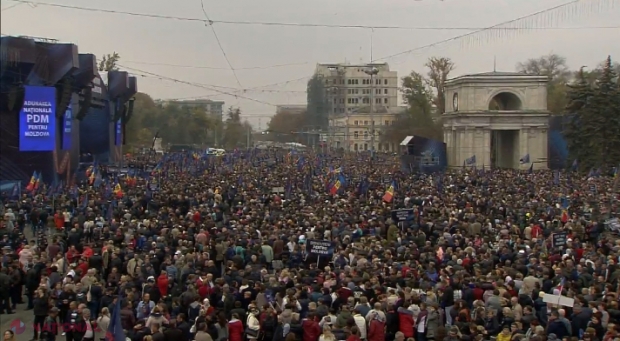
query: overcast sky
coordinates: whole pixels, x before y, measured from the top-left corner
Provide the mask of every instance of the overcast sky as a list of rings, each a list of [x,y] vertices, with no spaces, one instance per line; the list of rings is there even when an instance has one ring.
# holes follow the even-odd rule
[[[151,73],[182,81],[174,82],[151,76],[138,78],[138,90],[160,99],[201,97],[225,101],[227,106],[238,106],[253,125],[265,127],[277,104],[304,104],[306,83],[317,63],[368,62],[371,58],[378,59],[409,50],[415,51],[377,61],[386,61],[401,77],[413,70],[422,71],[425,60],[431,56],[448,56],[458,65],[453,75],[492,71],[495,57],[498,71],[513,71],[517,62],[553,52],[565,56],[573,69],[584,65],[593,67],[610,54],[620,61],[620,0],[586,0],[501,27],[518,28],[541,28],[536,30],[486,31],[430,47],[425,46],[528,15],[574,1],[564,0],[303,0],[203,0],[209,19],[217,21],[286,22],[337,25],[465,28],[461,29],[389,29],[293,27],[215,23],[213,27],[232,66],[237,69],[238,83],[231,71],[210,27],[199,21],[162,19],[25,4],[2,0],[1,34],[41,37],[78,44],[80,53],[92,53],[98,56],[115,51],[121,55],[121,65],[145,71],[128,70],[135,74]],[[51,3],[109,10],[189,18],[204,19],[200,0],[44,0]],[[189,67],[166,66],[160,64],[184,65]]]

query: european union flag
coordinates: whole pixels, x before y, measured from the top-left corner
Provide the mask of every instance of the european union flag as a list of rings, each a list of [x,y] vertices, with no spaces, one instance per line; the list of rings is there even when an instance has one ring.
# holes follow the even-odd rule
[[[121,341],[126,340],[126,336],[122,327],[120,314],[121,308],[121,296],[119,295],[116,302],[115,307],[112,314],[108,328],[106,332],[105,341]]]

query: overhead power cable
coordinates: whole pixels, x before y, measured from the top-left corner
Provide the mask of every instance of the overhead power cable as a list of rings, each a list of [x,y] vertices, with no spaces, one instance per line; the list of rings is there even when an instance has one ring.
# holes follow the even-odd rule
[[[141,64],[146,65],[163,66],[183,68],[197,69],[218,70],[230,70],[230,68],[214,67],[207,66],[189,65],[176,64],[160,63],[153,62],[131,61],[124,61],[124,63]],[[303,62],[299,63],[295,63],[279,64],[264,66],[240,67],[235,68],[236,71],[243,70],[259,70],[284,67],[293,66],[307,65],[311,63],[308,62]]]
[[[237,75],[235,69],[231,63],[223,47],[216,31],[214,27],[211,23],[211,21],[206,11],[204,3],[204,0],[200,0],[201,8],[202,11],[208,23],[206,25],[210,27],[212,32],[221,51],[231,71],[234,76],[236,81],[239,86],[240,90],[241,89],[243,88]]]
[[[619,25],[607,26],[591,26],[569,27],[542,26],[534,27],[438,27],[416,26],[365,25],[361,24],[342,25],[338,24],[305,23],[285,22],[249,21],[219,20],[211,20],[207,19],[165,15],[115,10],[88,7],[58,4],[56,3],[22,0],[6,0],[9,1],[45,6],[77,10],[102,13],[124,15],[148,18],[204,23],[210,25],[216,24],[239,25],[268,26],[293,27],[336,28],[334,29],[365,29],[388,30],[440,30],[444,31],[457,30],[468,30],[472,31],[483,30],[514,31],[521,30],[580,30],[603,29],[620,29]],[[615,1],[613,0],[603,0],[606,1]],[[591,2],[598,0],[589,0]]]
[[[126,69],[131,70],[151,76],[153,76],[162,79],[166,79],[176,83],[189,85],[195,87],[206,89],[217,93],[234,97],[240,99],[244,99],[258,103],[267,105],[276,107],[278,105],[271,103],[265,101],[259,100],[241,95],[233,92],[223,91],[216,88],[210,85],[206,85],[198,83],[191,82],[185,81],[162,75],[151,72],[129,67],[123,65],[117,64],[118,67]]]

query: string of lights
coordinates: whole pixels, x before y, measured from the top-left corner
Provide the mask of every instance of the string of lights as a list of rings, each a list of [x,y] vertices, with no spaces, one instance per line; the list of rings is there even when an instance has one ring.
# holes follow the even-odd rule
[[[372,60],[371,62],[379,61],[383,61],[425,49],[431,48],[458,40],[469,39],[469,45],[486,40],[487,41],[501,37],[502,30],[511,31],[515,31],[506,33],[513,36],[523,30],[533,30],[541,25],[541,22],[555,22],[566,19],[572,15],[584,15],[596,11],[603,11],[614,7],[617,0],[596,0],[590,1],[574,0],[569,2],[506,21],[487,27],[429,44],[424,45]],[[594,7],[597,3],[599,7]],[[494,32],[500,29],[500,32]]]
[[[36,5],[84,11],[140,17],[159,19],[194,22],[198,22],[210,25],[216,24],[237,25],[268,26],[324,28],[345,29],[364,29],[387,30],[440,30],[444,31],[459,30],[468,30],[472,31],[487,30],[499,30],[503,31],[522,30],[582,30],[605,29],[619,29],[620,26],[591,26],[569,27],[542,26],[538,27],[441,27],[407,26],[374,25],[354,24],[350,25],[334,24],[306,23],[282,22],[252,21],[216,20],[155,14],[105,9],[61,4],[46,2],[23,0],[6,0],[15,2],[26,3]],[[566,6],[567,4],[556,6],[554,9]],[[551,9],[540,12],[552,10]]]

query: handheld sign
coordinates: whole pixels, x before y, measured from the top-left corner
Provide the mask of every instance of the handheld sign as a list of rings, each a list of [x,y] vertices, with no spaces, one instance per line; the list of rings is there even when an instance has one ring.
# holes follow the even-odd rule
[[[414,216],[414,209],[412,208],[410,209],[402,209],[392,210],[391,212],[391,216],[393,220],[397,222],[401,222],[413,220]]]
[[[552,246],[555,247],[562,247],[566,246],[568,237],[568,233],[564,231],[560,232],[557,232],[552,234]]]
[[[331,241],[323,240],[306,240],[306,252],[311,255],[317,255],[317,266],[318,268],[321,256],[326,257],[332,257],[334,252],[334,245]]]
[[[323,240],[308,240],[306,243],[306,249],[307,253],[314,255],[321,256],[332,256],[334,252],[334,246],[331,241]]]
[[[272,193],[277,194],[284,193],[285,191],[284,187],[273,187],[272,189]]]

